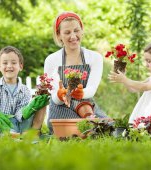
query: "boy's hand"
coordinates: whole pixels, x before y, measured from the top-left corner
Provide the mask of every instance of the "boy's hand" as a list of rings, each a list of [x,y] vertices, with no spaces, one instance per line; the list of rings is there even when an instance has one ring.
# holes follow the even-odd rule
[[[76,89],[71,92],[71,96],[76,99],[79,100],[81,100],[83,98],[84,94],[83,89],[83,85],[81,84],[79,84]]]
[[[32,99],[32,101],[26,106],[22,109],[22,115],[24,119],[27,119],[31,117],[35,112],[39,110],[45,106],[49,104],[49,102],[50,96],[49,96],[46,94],[42,95],[39,95]]]
[[[8,115],[1,112],[0,113],[0,129],[1,131],[10,130],[10,128],[14,127],[13,126],[13,125],[9,118],[14,117],[14,115]]]

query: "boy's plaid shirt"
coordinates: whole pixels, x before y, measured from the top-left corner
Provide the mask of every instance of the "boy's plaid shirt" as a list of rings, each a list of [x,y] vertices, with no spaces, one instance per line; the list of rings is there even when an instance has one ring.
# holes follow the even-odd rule
[[[20,123],[22,120],[22,108],[28,104],[31,98],[30,90],[18,80],[17,87],[14,93],[12,95],[10,92],[3,78],[0,78],[0,112],[7,114],[11,114],[15,115],[15,117]]]

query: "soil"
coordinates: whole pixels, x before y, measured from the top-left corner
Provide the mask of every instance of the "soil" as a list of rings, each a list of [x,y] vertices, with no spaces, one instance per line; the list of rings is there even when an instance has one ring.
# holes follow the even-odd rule
[[[118,70],[119,70],[123,73],[125,73],[125,71],[127,63],[125,62],[120,61],[116,60],[114,60],[114,72],[118,73],[117,69]]]

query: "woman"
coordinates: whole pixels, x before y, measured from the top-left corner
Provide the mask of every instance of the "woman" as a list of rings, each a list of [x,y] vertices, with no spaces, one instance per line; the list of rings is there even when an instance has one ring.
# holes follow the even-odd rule
[[[83,101],[89,101],[93,105],[94,103],[92,98],[95,94],[101,80],[102,73],[103,69],[103,57],[99,53],[89,50],[85,48],[81,47],[81,42],[83,35],[83,24],[79,16],[72,12],[64,12],[57,17],[54,24],[54,40],[57,45],[63,48],[56,52],[50,55],[46,58],[44,68],[44,72],[48,74],[48,76],[54,78],[53,85],[52,96],[52,100],[50,104],[49,111],[48,122],[50,118],[51,119],[57,119],[80,118],[78,114],[75,111],[76,106]],[[67,79],[65,78],[64,71],[67,68],[77,69],[82,72],[87,70],[88,75],[86,80],[82,80],[82,85],[83,86],[79,85],[72,95],[70,106],[66,99],[67,86]],[[101,109],[96,109],[96,104],[94,107],[94,114],[99,115],[99,117],[107,117],[99,110]],[[59,81],[62,80],[62,83]]]

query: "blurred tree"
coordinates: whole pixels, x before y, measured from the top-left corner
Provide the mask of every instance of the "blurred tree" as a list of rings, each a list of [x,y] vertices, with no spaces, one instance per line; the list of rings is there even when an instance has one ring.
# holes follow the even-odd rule
[[[21,4],[21,1],[19,0],[1,0],[0,3],[0,10],[6,11],[5,12],[6,16],[8,16],[12,18],[14,20],[16,20],[20,22],[23,22],[26,15],[26,11],[24,9]],[[37,4],[37,0],[29,0],[29,2],[30,2],[32,6],[36,6]]]
[[[128,3],[128,7],[127,9],[128,13],[127,17],[129,22],[129,26],[131,33],[130,43],[131,49],[137,53],[137,57],[133,66],[133,70],[131,73],[133,72],[134,73],[130,75],[131,77],[132,78],[136,78],[134,79],[140,80],[143,76],[145,72],[144,71],[142,61],[142,52],[147,41],[148,33],[147,28],[146,26],[148,21],[150,20],[149,15],[148,9],[149,5],[149,1],[147,0],[129,0]]]

